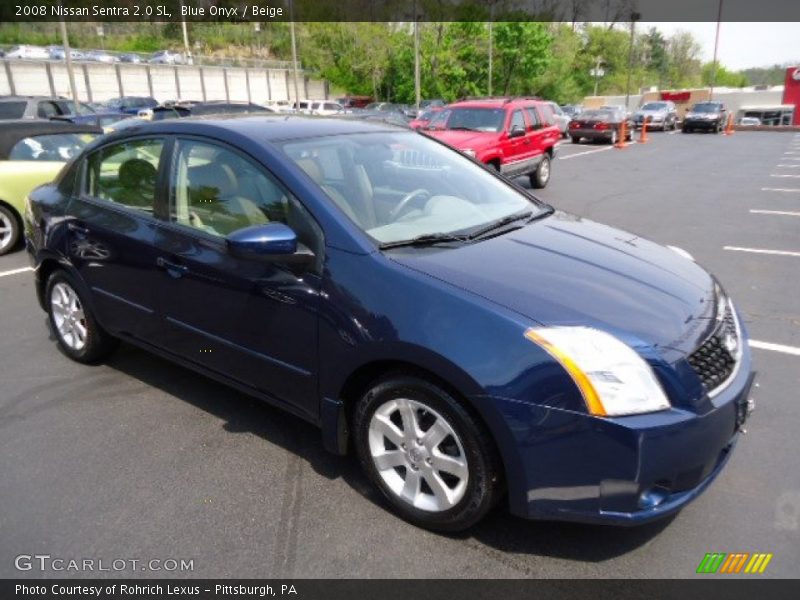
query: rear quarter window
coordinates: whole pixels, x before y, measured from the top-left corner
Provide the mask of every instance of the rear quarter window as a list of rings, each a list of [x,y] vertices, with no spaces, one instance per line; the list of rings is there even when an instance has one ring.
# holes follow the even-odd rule
[[[25,101],[15,102],[4,102],[0,103],[0,119],[12,119],[23,118],[27,104]]]

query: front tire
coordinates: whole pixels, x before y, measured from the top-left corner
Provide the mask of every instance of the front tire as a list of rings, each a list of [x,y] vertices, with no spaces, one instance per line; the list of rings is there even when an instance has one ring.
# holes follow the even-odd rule
[[[4,255],[12,251],[16,246],[20,237],[20,222],[15,212],[6,206],[0,205],[0,256]]]
[[[48,278],[46,289],[47,310],[51,327],[60,348],[69,358],[82,363],[93,363],[105,357],[115,349],[118,341],[102,329],[80,293],[74,279],[67,272],[58,270]]]
[[[543,157],[536,170],[529,176],[531,185],[533,188],[540,189],[546,187],[550,179],[552,165],[550,156],[546,153]]]
[[[358,457],[367,476],[401,517],[418,526],[437,531],[461,531],[479,521],[492,507],[499,496],[499,460],[491,438],[483,425],[456,400],[441,388],[424,379],[404,374],[395,374],[375,383],[358,402],[353,419],[354,440]]]

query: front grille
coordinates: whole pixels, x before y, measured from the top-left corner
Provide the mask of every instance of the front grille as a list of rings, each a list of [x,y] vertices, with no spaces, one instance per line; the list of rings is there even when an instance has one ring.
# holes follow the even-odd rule
[[[725,302],[725,314],[719,321],[716,329],[710,337],[688,357],[688,361],[701,380],[707,391],[711,392],[727,381],[735,369],[739,353],[738,350],[740,342],[734,316],[730,303]]]

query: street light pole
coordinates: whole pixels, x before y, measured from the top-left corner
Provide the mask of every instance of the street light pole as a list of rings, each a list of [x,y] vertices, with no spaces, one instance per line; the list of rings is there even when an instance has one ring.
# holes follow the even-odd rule
[[[625,107],[627,112],[629,109],[630,89],[633,65],[633,51],[635,31],[635,22],[642,16],[636,12],[631,12],[630,40],[627,81],[626,86],[626,100]]]
[[[414,70],[415,92],[415,107],[417,112],[419,112],[421,97],[420,61],[419,50],[419,21],[417,13],[417,0],[414,0]]]
[[[494,7],[494,1],[490,5],[490,17],[488,25],[488,68],[488,96],[492,97],[493,77],[493,29]]]
[[[721,19],[723,4],[723,0],[719,0],[718,9],[718,17],[716,27],[715,41],[711,75],[709,99],[713,99],[714,88],[716,80],[718,65],[717,61],[719,40]]]
[[[71,56],[71,51],[65,22],[63,18],[59,21],[62,37],[62,42],[64,49],[66,65],[70,86],[73,101],[77,103],[78,102],[78,98]]]
[[[295,23],[293,17],[293,4],[292,0],[289,0],[289,6],[290,26],[292,53],[294,86],[295,96],[295,109],[299,112],[300,104],[298,77],[297,51],[296,48]]]
[[[598,94],[599,79],[601,75],[601,71],[600,66],[603,61],[602,57],[597,56],[595,65],[594,74],[595,78],[594,89],[594,94],[595,98]]]

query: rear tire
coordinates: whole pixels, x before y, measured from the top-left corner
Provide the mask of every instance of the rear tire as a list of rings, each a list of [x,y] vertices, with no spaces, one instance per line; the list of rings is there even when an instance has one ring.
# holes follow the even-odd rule
[[[534,188],[539,189],[545,188],[550,180],[552,164],[549,154],[545,153],[535,171],[529,177],[531,186]]]
[[[12,251],[16,247],[21,235],[20,221],[17,214],[11,209],[4,206],[0,205],[0,256],[4,255]]]
[[[358,402],[353,419],[354,442],[362,468],[374,486],[379,490],[400,517],[418,526],[435,531],[451,532],[464,530],[480,520],[493,507],[500,495],[500,462],[492,440],[484,426],[447,392],[425,379],[401,373],[396,373],[376,382]]]
[[[685,134],[691,133],[691,128],[685,126],[682,128],[682,132]]]
[[[580,142],[580,138],[578,137],[572,136],[571,139],[572,143],[575,144],[579,144]]]
[[[81,363],[94,363],[110,354],[118,344],[118,340],[102,329],[78,289],[73,277],[63,270],[57,270],[52,273],[47,282],[45,296],[50,325],[60,348],[69,358]]]

